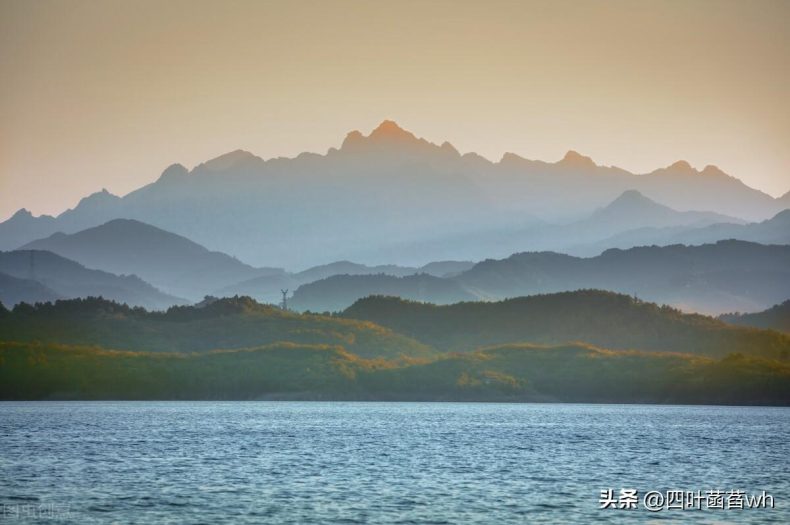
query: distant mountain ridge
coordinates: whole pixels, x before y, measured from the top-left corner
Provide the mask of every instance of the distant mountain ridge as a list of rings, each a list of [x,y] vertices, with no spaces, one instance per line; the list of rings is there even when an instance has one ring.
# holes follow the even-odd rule
[[[453,280],[440,278],[424,274],[420,274],[402,277],[382,274],[374,275],[336,275],[301,286],[295,292],[289,304],[295,309],[303,311],[307,310],[320,312],[329,311],[341,311],[361,297],[372,295],[396,295],[405,299],[435,302],[439,304],[446,304],[477,299],[477,296]]]
[[[628,229],[643,227],[647,225],[659,224],[665,227],[681,225],[685,226],[694,225],[698,226],[719,223],[730,223],[743,224],[745,221],[718,213],[691,211],[680,212],[651,200],[636,190],[627,190],[606,206],[594,212],[586,221],[596,223],[618,225],[622,228],[622,221],[630,221]]]
[[[468,261],[436,261],[420,267],[410,267],[394,265],[387,265],[369,266],[349,261],[338,261],[330,264],[316,266],[297,273],[285,273],[274,275],[266,275],[242,281],[215,291],[211,294],[221,297],[239,295],[250,296],[260,301],[279,303],[282,289],[288,290],[292,293],[301,285],[329,278],[333,276],[352,275],[356,276],[375,275],[384,275],[394,277],[406,277],[418,274],[424,274],[435,277],[449,277],[460,273],[472,267],[475,263]]]
[[[300,285],[336,275],[362,275],[383,274],[400,277],[423,273],[439,277],[456,274],[473,267],[472,261],[436,261],[422,267],[410,267],[394,265],[369,266],[349,261],[341,261],[313,267],[296,273],[290,273],[278,268],[255,268],[221,252],[212,252],[186,238],[135,220],[115,219],[101,225],[72,234],[57,233],[27,244],[20,249],[49,251],[93,269],[101,270],[119,275],[135,275],[165,292],[199,302],[205,295],[222,296],[247,295],[268,303],[279,303],[282,289],[294,290]]]
[[[413,287],[397,279],[373,276],[337,276],[301,286],[294,294],[293,307],[322,311],[349,307],[355,300],[371,295],[388,295],[440,304],[448,304],[473,297],[477,300],[492,300],[593,288],[629,294],[654,302],[667,304],[689,311],[717,314],[733,310],[756,311],[790,297],[790,245],[763,245],[740,241],[720,241],[714,244],[691,246],[642,247],[625,250],[611,249],[596,257],[582,258],[551,252],[524,252],[502,259],[485,260],[456,276],[447,279],[443,289],[453,289],[453,296],[432,296],[428,287],[416,298]],[[439,283],[434,281],[433,288],[439,288]]]
[[[59,231],[70,234],[120,218],[134,219],[193,240],[211,250],[224,252],[254,265],[295,268],[344,259],[412,266],[439,259],[481,259],[491,255],[482,248],[472,253],[457,250],[422,256],[419,250],[403,250],[399,247],[462,236],[478,241],[493,233],[504,237],[529,223],[539,227],[540,221],[565,222],[589,215],[626,191],[634,190],[675,210],[702,210],[752,220],[763,220],[783,210],[787,203],[747,186],[710,165],[699,172],[683,161],[645,175],[635,175],[619,168],[600,166],[581,154],[570,152],[558,163],[525,160],[511,153],[494,163],[473,153],[461,154],[449,143],[438,145],[420,138],[387,120],[367,136],[351,131],[338,149],[332,148],[324,155],[304,153],[294,158],[261,159],[245,151],[232,152],[189,169],[177,164],[166,169],[158,180],[119,198],[102,190],[83,199],[76,207],[53,218],[18,214],[0,225],[0,249],[13,249]]]
[[[613,248],[625,249],[642,245],[656,245],[665,246],[675,244],[697,245],[717,242],[724,239],[731,239],[768,244],[790,244],[790,208],[777,214],[773,217],[761,222],[744,224],[733,221],[726,221],[707,225],[664,227],[646,226],[623,232],[594,243],[572,247],[567,252],[576,255],[595,255],[606,249]]]
[[[183,299],[166,294],[147,283],[136,276],[120,276],[104,271],[89,269],[76,262],[48,251],[34,250],[20,250],[9,252],[0,252],[0,273],[14,279],[6,278],[0,290],[0,300],[9,308],[17,302],[28,302],[47,301],[59,298],[73,298],[95,296],[128,304],[158,310],[174,305],[184,303]]]
[[[790,299],[763,311],[749,314],[743,314],[735,313],[720,315],[719,319],[728,323],[745,326],[751,326],[764,329],[772,329],[790,334]]]
[[[37,281],[12,276],[5,273],[0,273],[0,304],[10,308],[21,302],[32,304],[40,302],[48,302],[63,298],[62,296],[48,287]]]
[[[264,275],[282,274],[283,270],[272,268],[255,268],[225,254],[211,251],[185,238],[135,220],[115,219],[104,224],[72,234],[56,233],[49,237],[26,244],[22,249],[47,250],[78,262],[83,265],[121,275],[136,275],[160,289],[176,296],[199,300],[216,289],[238,281]]]

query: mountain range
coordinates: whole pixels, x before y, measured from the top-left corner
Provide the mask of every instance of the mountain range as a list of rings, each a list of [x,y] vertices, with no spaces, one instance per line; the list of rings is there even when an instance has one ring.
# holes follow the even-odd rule
[[[601,235],[611,236],[638,227],[697,227],[718,223],[765,220],[788,207],[787,196],[777,199],[751,188],[711,165],[699,171],[682,161],[640,176],[615,167],[599,166],[587,157],[571,151],[557,163],[527,160],[508,152],[496,163],[473,153],[461,154],[448,142],[438,145],[419,138],[387,120],[366,136],[357,131],[349,133],[340,147],[324,154],[304,153],[294,158],[261,159],[245,151],[235,151],[188,169],[178,163],[168,167],[156,181],[119,198],[104,190],[83,198],[76,207],[55,217],[35,217],[23,209],[0,225],[0,249],[15,249],[58,232],[73,234],[120,218],[133,219],[189,239],[213,251],[221,251],[254,266],[303,268],[349,258],[368,265],[391,264],[418,267],[432,260],[475,260],[527,250],[559,250],[602,241]],[[625,222],[598,210],[631,189],[677,212],[651,208],[648,221]],[[626,193],[622,207],[641,208],[639,195]],[[500,239],[500,249],[492,250],[493,240]],[[567,238],[557,232],[578,232]]]
[[[372,295],[389,295],[441,304],[473,299],[490,300],[591,288],[636,295],[646,300],[670,305],[689,311],[717,314],[732,311],[758,311],[790,297],[790,245],[764,245],[742,241],[728,240],[700,246],[686,246],[682,245],[638,247],[625,250],[611,249],[595,257],[581,258],[553,252],[528,252],[515,254],[504,259],[488,259],[453,277],[432,279],[428,287],[415,286],[414,279],[383,276],[336,276],[304,285],[297,289],[290,303],[294,308],[313,311],[340,310],[349,306],[356,300]],[[442,294],[433,295],[433,290],[441,290]]]
[[[675,244],[696,245],[710,243],[725,239],[734,239],[766,244],[790,244],[790,209],[781,212],[769,219],[760,222],[743,224],[730,221],[695,227],[682,226],[670,227],[640,227],[609,237],[597,242],[568,248],[567,253],[578,255],[595,255],[609,248],[620,248],[624,249],[642,245],[658,245],[663,246]]]
[[[746,404],[788,405],[790,401],[790,336],[775,331],[731,325],[705,316],[691,315],[610,292],[582,291],[484,303],[478,302],[441,306],[376,297],[359,301],[339,316],[298,314],[259,304],[247,297],[207,301],[195,306],[170,308],[167,312],[149,312],[101,299],[76,299],[0,310],[0,399],[233,399],[499,401]]]
[[[719,315],[719,319],[728,323],[765,329],[772,329],[790,334],[790,299],[761,312],[749,313],[734,313]]]
[[[418,267],[412,267],[393,265],[386,265],[370,266],[348,261],[339,261],[318,266],[296,273],[284,273],[273,275],[267,275],[239,282],[223,288],[216,290],[211,294],[220,297],[228,297],[237,295],[253,297],[257,300],[272,303],[280,302],[281,290],[290,290],[291,293],[302,285],[335,276],[366,276],[385,275],[394,279],[425,274],[426,278],[450,277],[459,274],[475,265],[470,261],[437,261]]]
[[[255,268],[223,253],[211,251],[183,237],[135,220],[115,219],[101,225],[72,234],[56,233],[46,238],[23,245],[22,250],[46,250],[75,261],[85,266],[117,274],[135,275],[167,293],[192,300],[198,300],[218,289],[240,281],[256,277],[283,274],[283,270],[275,268]]]
[[[125,219],[114,219],[102,225],[71,234],[58,233],[26,244],[21,250],[49,251],[87,267],[119,275],[134,275],[166,293],[196,302],[208,295],[220,297],[246,295],[265,302],[276,303],[280,301],[282,288],[294,290],[300,285],[336,275],[361,275],[384,274],[396,276],[407,276],[420,273],[441,277],[457,274],[472,267],[475,263],[468,261],[436,261],[420,267],[409,267],[394,265],[369,266],[349,261],[338,261],[293,273],[277,268],[255,268],[221,252],[213,252],[183,237],[135,220]]]
[[[101,296],[105,298],[134,306],[139,306],[151,309],[163,309],[173,305],[186,303],[183,299],[166,294],[134,275],[119,276],[105,271],[87,268],[76,262],[48,251],[32,250],[19,250],[8,252],[0,252],[0,302],[7,306],[12,306],[23,301],[30,304],[41,301],[49,301],[61,298],[75,298],[93,296]]]
[[[537,295],[492,302],[470,302],[447,305],[427,304],[390,297],[369,297],[360,300],[341,313],[344,318],[373,322],[430,345],[442,352],[470,352],[480,348],[520,342],[539,344],[558,345],[581,341],[614,350],[635,349],[722,357],[733,353],[756,354],[777,359],[790,359],[790,339],[785,335],[731,325],[703,315],[685,314],[672,308],[642,301],[622,294],[592,290]]]
[[[293,294],[288,305],[299,310],[340,311],[367,295],[388,295],[440,304],[511,297],[588,288],[604,289],[632,294],[687,310],[716,314],[738,310],[752,313],[790,297],[787,245],[768,245],[732,240],[697,246],[671,245],[608,250],[593,257],[577,257],[555,252],[523,252],[500,259],[487,259],[477,264],[470,261],[441,261],[418,267],[391,265],[369,266],[344,260],[291,273],[277,268],[255,268],[225,254],[211,251],[183,237],[134,220],[119,219],[73,234],[58,233],[25,245],[25,250],[5,253],[8,261],[15,257],[16,265],[0,271],[7,274],[0,284],[0,300],[11,307],[21,301],[30,302],[97,295],[157,309],[209,297],[251,296],[260,301],[279,304],[284,289]],[[626,220],[647,209],[646,217],[658,213],[670,221],[680,214],[698,221],[719,219],[706,214],[674,212],[630,191],[577,227],[595,228],[617,217]],[[747,237],[773,238],[787,234],[782,224],[790,218],[790,212],[784,212],[760,224],[728,224]],[[58,269],[46,273],[39,261],[56,261]],[[721,222],[714,231],[731,232]],[[31,256],[37,262],[31,269]]]

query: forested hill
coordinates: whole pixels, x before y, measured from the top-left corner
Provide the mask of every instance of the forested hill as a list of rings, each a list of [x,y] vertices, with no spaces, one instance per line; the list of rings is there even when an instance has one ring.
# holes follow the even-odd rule
[[[358,302],[343,314],[361,319],[287,312],[243,297],[205,301],[199,305],[152,312],[96,298],[57,301],[33,306],[23,303],[10,310],[0,307],[0,399],[308,399],[546,401],[645,403],[790,404],[790,336],[774,331],[732,326],[705,316],[690,315],[609,292],[579,291],[490,303],[463,303],[444,307],[375,296]]]
[[[630,351],[614,352],[580,344],[551,347],[511,345],[465,354],[450,354],[431,361],[401,362],[364,360],[337,346],[282,343],[247,349],[187,353],[110,351],[94,348],[28,343],[0,343],[0,399],[243,399],[496,401],[734,404],[790,405],[790,366],[785,362],[739,355],[718,359],[677,354]]]
[[[778,330],[790,334],[790,299],[763,311],[749,314],[741,314],[737,313],[720,315],[719,319],[729,323],[760,328]]]
[[[425,345],[368,322],[312,315],[301,315],[258,303],[246,296],[218,300],[197,306],[172,307],[165,312],[152,312],[96,298],[65,300],[35,305],[20,304],[11,311],[0,309],[0,341],[30,341],[74,345],[96,345],[107,349],[162,352],[189,352],[250,347],[285,341],[297,344],[339,345],[359,356],[372,358],[425,357],[436,353]]]
[[[784,359],[790,357],[790,335],[751,328],[732,326],[707,316],[683,313],[675,309],[641,301],[626,295],[594,290],[577,291],[517,298],[498,302],[470,302],[441,306],[378,296],[360,300],[343,312],[343,317],[371,321],[435,347],[443,352],[452,351],[468,352],[482,346],[524,342],[548,344],[563,344],[573,341],[580,341],[611,349],[633,349],[677,352],[716,356],[738,353],[767,356]]]

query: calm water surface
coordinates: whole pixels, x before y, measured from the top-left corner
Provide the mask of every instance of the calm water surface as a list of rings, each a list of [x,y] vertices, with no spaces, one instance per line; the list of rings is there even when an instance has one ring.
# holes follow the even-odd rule
[[[0,403],[0,521],[54,523],[533,523],[651,522],[666,523],[790,523],[790,409],[597,405],[254,402],[128,402]],[[636,487],[640,492],[671,489],[768,491],[776,499],[776,509],[708,511],[599,510],[600,490]]]

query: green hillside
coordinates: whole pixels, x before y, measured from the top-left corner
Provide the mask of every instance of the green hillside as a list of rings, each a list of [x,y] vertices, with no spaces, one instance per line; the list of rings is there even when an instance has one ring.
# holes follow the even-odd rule
[[[790,336],[774,331],[728,325],[709,317],[690,315],[609,292],[584,291],[516,299],[497,303],[466,303],[438,306],[375,296],[358,302],[344,314],[366,320],[288,312],[244,298],[221,299],[190,307],[174,307],[165,312],[150,312],[100,299],[70,300],[34,305],[21,304],[10,311],[0,306],[0,399],[306,399],[532,401],[645,403],[790,404]]]
[[[790,404],[790,366],[786,363],[760,358],[733,356],[721,360],[668,353],[614,352],[583,345],[552,347],[514,345],[490,348],[470,354],[446,356],[428,363],[398,364],[360,359],[337,346],[278,344],[250,349],[185,353],[109,351],[97,348],[36,344],[0,343],[0,399],[343,399],[511,401],[745,404]]]
[[[727,314],[717,317],[721,320],[728,323],[765,329],[770,329],[780,331],[790,335],[790,299],[761,312],[740,314],[740,313]]]
[[[755,404],[790,404],[790,365],[780,361],[736,355],[719,360],[680,354],[630,351],[615,352],[581,344],[546,347],[522,344],[493,347],[469,354],[451,355],[427,364],[379,370],[366,376],[372,381],[371,389],[388,384],[395,398],[406,393],[417,399],[501,399],[574,402]]]
[[[436,353],[427,346],[369,322],[312,315],[301,315],[258,303],[249,298],[238,297],[218,300],[202,306],[174,307],[165,312],[151,312],[96,298],[67,300],[33,306],[19,305],[11,311],[0,312],[0,341],[33,341],[70,345],[94,345],[118,350],[167,352],[186,352],[253,347],[279,342],[313,345],[341,345],[354,354],[369,358],[426,357]]]
[[[673,308],[640,301],[626,295],[592,290],[577,291],[517,298],[498,302],[471,302],[442,306],[407,301],[389,297],[370,297],[357,302],[343,313],[344,317],[371,321],[435,347],[442,352],[467,352],[483,346],[523,342],[553,345],[579,341],[610,349],[658,351],[668,351],[721,357],[731,353],[738,353],[783,359],[790,358],[790,335],[745,327],[736,327],[706,316],[685,314]]]

